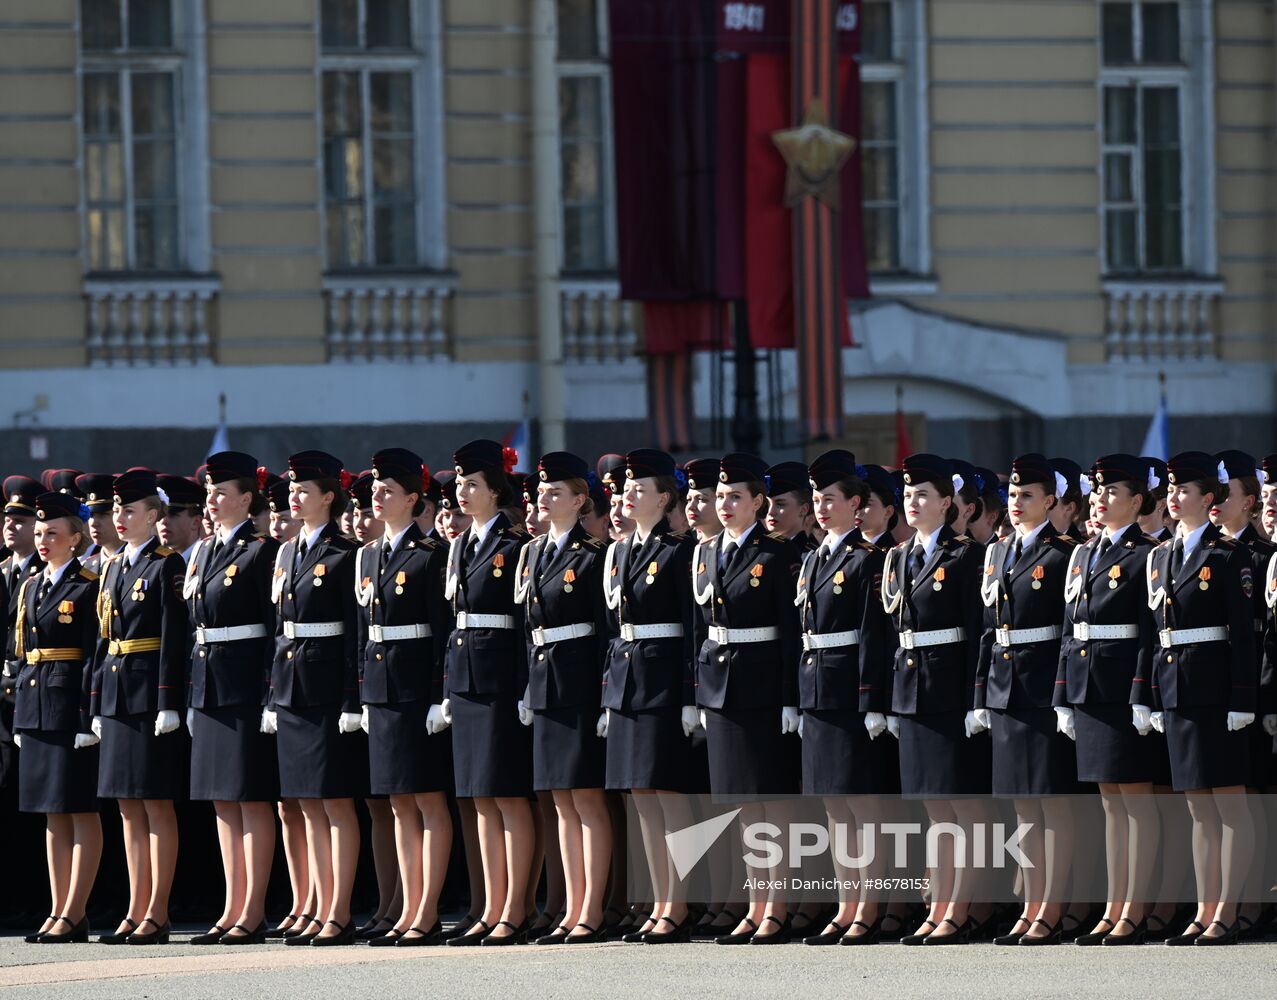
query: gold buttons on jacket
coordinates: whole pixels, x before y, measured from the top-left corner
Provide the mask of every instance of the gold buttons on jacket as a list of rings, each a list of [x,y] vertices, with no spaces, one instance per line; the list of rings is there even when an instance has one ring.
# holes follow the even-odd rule
[[[459,638],[458,638],[456,642],[457,647],[461,647],[463,644],[463,639]]]
[[[285,657],[289,660],[293,659],[294,654],[292,650],[288,650]]]
[[[37,683],[36,679],[32,678],[29,682],[29,686],[33,688],[36,687]]]
[[[718,662],[725,662],[726,658],[726,654],[720,654],[718,658]]]
[[[906,663],[907,667],[912,667],[916,664],[913,658],[907,658]]]
[[[380,661],[383,659],[383,655],[379,653],[375,654],[375,656],[376,661]]]
[[[1086,649],[1082,649],[1079,654],[1081,657],[1085,658],[1087,655],[1087,651]]]
[[[1010,652],[1005,652],[1002,654],[1004,660],[1011,660],[1012,656]]]
[[[545,659],[545,655],[544,653],[540,653],[539,655],[538,653],[538,660],[540,661],[544,661]]]
[[[1168,654],[1166,660],[1167,658],[1167,663],[1173,663],[1173,655]]]
[[[118,666],[117,664],[113,664],[111,668],[111,672],[113,673],[117,673],[118,671]]]

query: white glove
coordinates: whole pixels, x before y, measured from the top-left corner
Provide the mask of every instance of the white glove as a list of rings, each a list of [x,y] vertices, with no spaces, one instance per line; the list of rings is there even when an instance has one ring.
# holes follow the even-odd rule
[[[989,709],[986,708],[974,709],[977,720],[982,730],[986,731],[991,728],[991,718]]]
[[[898,717],[894,716],[887,716],[886,720],[887,730],[891,736],[899,740],[900,736],[900,721]]]
[[[441,733],[448,728],[449,723],[444,717],[441,705],[433,705],[429,708],[426,725],[428,734],[433,735]]]
[[[805,717],[805,713],[801,715],[800,714],[797,732],[801,740],[804,735]]]
[[[1141,736],[1148,734],[1152,727],[1151,718],[1151,711],[1147,706],[1141,705],[1132,705],[1132,724]]]
[[[517,710],[520,723],[526,726],[531,726],[533,722],[534,716],[533,711],[527,707],[524,701],[521,698],[517,703]]]
[[[193,724],[195,717],[195,709],[192,707],[188,707],[185,714],[185,724],[189,735],[193,736]]]
[[[1150,716],[1150,722],[1153,729],[1159,733],[1164,733],[1164,717],[1163,713],[1159,711],[1155,711]]]
[[[368,706],[363,706],[360,715],[360,727],[365,733],[369,733],[370,729],[370,714]]]
[[[259,729],[262,734],[272,735],[277,733],[278,725],[277,714],[268,708],[265,708],[262,713]]]
[[[347,712],[343,712],[339,715],[338,724],[338,730],[340,734],[349,734],[354,733],[360,730],[361,726],[362,717],[361,713]]]
[[[1239,731],[1255,721],[1255,714],[1242,712],[1229,712],[1227,715],[1227,727],[1228,731]]]
[[[708,728],[707,721],[707,712],[703,709],[698,710],[698,715],[701,729],[707,731]]]
[[[13,733],[13,741],[15,746],[20,749],[22,742],[21,733]]]
[[[608,732],[610,719],[610,710],[605,709],[600,715],[596,723],[596,735],[600,738],[606,738]]]
[[[681,721],[682,727],[685,737],[690,737],[699,726],[699,720],[695,706],[683,706],[681,713]]]
[[[154,731],[155,736],[170,734],[179,728],[181,724],[181,718],[178,712],[174,710],[161,710],[157,714]]]
[[[800,715],[796,707],[786,706],[782,708],[782,721],[781,730],[782,734],[797,733]]]
[[[887,721],[884,713],[870,712],[865,714],[864,724],[871,741],[875,739],[885,731],[887,727]]]
[[[984,731],[986,727],[980,721],[978,714],[975,710],[969,710],[964,717],[964,729],[966,737],[969,738],[979,733]]]
[[[450,699],[446,698],[441,702],[440,706],[444,719],[447,724],[451,725],[453,721]]]
[[[11,678],[14,676],[11,670],[11,661],[7,660],[4,660],[2,670],[3,676],[7,678]]]
[[[1062,733],[1072,740],[1076,741],[1076,735],[1074,726],[1073,709],[1065,707],[1056,707],[1055,712],[1057,716],[1057,732]]]
[[[91,720],[90,728],[94,736],[100,741],[102,734],[102,718],[99,716],[95,716]]]
[[[101,740],[93,734],[77,733],[74,740],[74,749],[80,749],[89,748],[98,744]]]
[[[1277,715],[1265,715],[1260,722],[1265,732],[1270,736],[1277,737]]]

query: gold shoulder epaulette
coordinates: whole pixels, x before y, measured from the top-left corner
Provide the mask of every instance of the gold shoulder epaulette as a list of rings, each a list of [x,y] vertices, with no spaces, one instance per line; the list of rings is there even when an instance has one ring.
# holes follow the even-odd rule
[[[864,541],[857,543],[859,548],[866,551],[877,551],[877,546],[872,543]]]
[[[98,574],[85,567],[81,567],[78,574],[85,579],[91,581],[96,581],[98,578]]]
[[[255,539],[260,540],[267,538],[269,534],[262,532],[264,533],[254,533],[252,537]]]
[[[166,546],[160,546],[155,549],[155,554],[161,557],[166,557],[175,553],[175,550]]]
[[[1156,538],[1150,534],[1144,533],[1142,539],[1159,548],[1162,543]]]
[[[606,544],[605,541],[593,536],[591,536],[583,541],[585,545],[592,549],[598,550],[604,548]]]
[[[774,540],[783,542],[788,540],[787,536],[778,531],[768,533],[768,537]]]
[[[971,538],[964,533],[955,536],[955,541],[962,542],[970,542]]]
[[[1062,533],[1055,535],[1057,541],[1068,546],[1074,546],[1078,544],[1077,540],[1070,535]]]
[[[1225,536],[1221,536],[1215,540],[1221,547],[1230,549],[1235,548],[1238,544],[1236,540]]]
[[[516,537],[526,537],[528,533],[526,528],[521,525],[511,525],[505,529],[509,535]]]

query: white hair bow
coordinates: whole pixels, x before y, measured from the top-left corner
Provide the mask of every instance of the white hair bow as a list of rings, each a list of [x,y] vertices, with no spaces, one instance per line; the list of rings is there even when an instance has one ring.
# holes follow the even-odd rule
[[[960,492],[963,488],[965,484],[963,477],[955,472],[952,476],[955,494]]]
[[[1256,477],[1260,485],[1266,485],[1267,481],[1266,474],[1262,468],[1256,468]]]
[[[1079,482],[1080,490],[1083,496],[1089,496],[1093,490],[1093,485],[1089,476],[1084,473],[1080,475]]]
[[[1160,486],[1161,480],[1155,473],[1155,467],[1150,466],[1148,470],[1147,485],[1149,490],[1155,490]]]
[[[1218,462],[1217,471],[1219,482],[1226,485],[1229,481],[1229,476],[1223,461]]]
[[[167,506],[170,502],[169,497],[162,488],[157,487],[156,492],[159,499]]]
[[[1060,472],[1056,471],[1054,474],[1055,476],[1056,496],[1062,498],[1068,490],[1068,485],[1066,480]]]

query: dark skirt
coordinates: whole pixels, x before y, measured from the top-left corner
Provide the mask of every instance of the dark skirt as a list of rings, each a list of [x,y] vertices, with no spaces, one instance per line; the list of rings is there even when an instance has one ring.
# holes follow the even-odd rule
[[[1169,751],[1165,734],[1152,730],[1145,738],[1148,742],[1150,757],[1152,762],[1153,782],[1155,786],[1172,787],[1172,780]]]
[[[864,714],[855,710],[830,710],[810,709],[803,711],[803,734],[801,740],[802,768],[802,790],[805,795],[852,795],[889,793],[891,783],[884,781],[886,766],[896,762],[887,758],[888,745],[896,741],[885,731],[872,741],[864,725]]]
[[[279,773],[279,798],[337,799],[354,797],[360,790],[355,775],[356,735],[341,733],[338,728],[339,706],[287,708],[281,706],[276,709],[278,728],[276,739]]]
[[[1057,731],[1057,717],[1053,708],[1026,707],[991,711],[992,759],[992,794],[1004,797],[1032,797],[1078,793],[1077,758],[1073,743],[1067,736]]]
[[[275,802],[279,797],[278,763],[274,737],[260,733],[261,707],[254,705],[236,705],[212,709],[195,709],[191,750],[190,799],[195,800],[254,802]]]
[[[18,791],[19,808],[20,812],[57,814],[96,812],[98,807],[96,792],[100,749],[96,746],[78,750],[74,749],[75,732],[48,732],[20,730],[22,745],[19,752]]]
[[[601,710],[596,708],[567,707],[554,709],[536,710],[533,726],[533,790],[604,788],[607,746],[596,734],[598,719]]]
[[[450,698],[452,718],[454,777],[457,797],[528,797],[532,792],[531,732],[519,721],[516,698],[491,695],[451,693]]]
[[[1074,705],[1075,746],[1078,780],[1084,782],[1109,783],[1134,783],[1151,782],[1154,777],[1153,747],[1150,740],[1153,733],[1142,737],[1132,724],[1131,706],[1122,703],[1106,704],[1088,704]]]
[[[177,800],[183,798],[186,775],[185,765],[189,755],[189,737],[183,725],[173,732],[160,736],[154,734],[156,713],[147,713],[133,716],[103,717],[97,790],[98,797],[109,799]]]
[[[396,705],[370,705],[367,752],[370,792],[374,795],[401,795],[451,791],[453,776],[452,747],[453,740],[451,729],[431,736],[426,730],[429,702],[422,701]]]
[[[1193,706],[1164,711],[1164,727],[1169,752],[1173,789],[1179,791],[1247,785],[1249,778],[1252,733],[1245,729],[1231,733],[1226,726],[1227,706]]]
[[[900,794],[907,798],[941,798],[989,793],[991,785],[991,742],[986,732],[967,739],[964,726],[965,710],[899,717],[900,729],[899,754]]]
[[[797,777],[793,770],[785,739],[797,739],[796,734],[781,735],[781,708],[748,709],[726,708],[720,709],[706,708],[707,738],[711,794],[716,795],[784,795],[798,792]]]
[[[1257,713],[1256,721],[1243,731],[1251,734],[1251,750],[1250,767],[1247,785],[1258,790],[1266,789],[1273,775],[1277,773],[1273,769],[1274,738],[1264,731],[1262,724],[1262,713]]]
[[[625,791],[633,789],[690,792],[696,790],[687,787],[689,763],[693,753],[690,740],[684,736],[681,724],[681,706],[639,710],[611,709],[606,746],[605,784],[608,789]]]

